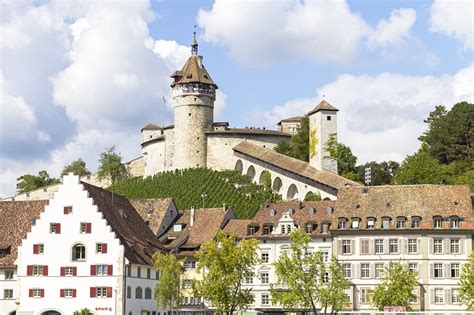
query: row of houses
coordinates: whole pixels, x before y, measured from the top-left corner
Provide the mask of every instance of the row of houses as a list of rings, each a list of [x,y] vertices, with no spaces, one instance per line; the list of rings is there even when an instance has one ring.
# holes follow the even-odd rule
[[[277,281],[273,264],[282,252],[289,248],[289,233],[296,228],[302,228],[311,237],[310,250],[322,252],[325,262],[337,257],[351,286],[347,293],[350,302],[346,307],[346,312],[371,312],[370,290],[379,284],[384,269],[389,263],[402,261],[418,274],[417,299],[412,301],[412,310],[443,314],[466,313],[466,308],[459,300],[459,275],[474,246],[474,216],[470,189],[464,186],[428,185],[364,187],[349,187],[339,190],[337,201],[291,202],[264,204],[252,220],[237,219],[233,210],[224,206],[220,208],[178,210],[172,199],[127,200],[123,197],[80,181],[77,176],[69,175],[64,177],[59,189],[49,201],[5,201],[0,203],[0,314],[70,314],[86,306],[96,314],[128,314],[165,315],[169,311],[156,306],[154,302],[154,288],[160,277],[152,266],[152,255],[157,251],[171,251],[184,260],[186,293],[182,301],[181,311],[185,314],[210,313],[207,303],[193,294],[190,288],[191,280],[202,277],[195,271],[199,263],[194,257],[202,244],[213,239],[220,228],[227,234],[236,233],[240,239],[255,238],[260,241],[258,252],[263,262],[254,268],[254,277],[246,281],[245,285],[251,288],[256,299],[250,310],[261,313],[284,313],[282,306],[272,304],[269,285]]]

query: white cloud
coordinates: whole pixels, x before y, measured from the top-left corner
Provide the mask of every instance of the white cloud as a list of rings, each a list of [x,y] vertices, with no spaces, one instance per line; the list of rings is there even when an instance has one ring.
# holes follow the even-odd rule
[[[378,24],[374,31],[369,34],[368,41],[368,48],[373,49],[379,47],[385,47],[399,43],[403,39],[410,35],[410,31],[416,20],[416,11],[412,9],[405,9],[399,9],[392,11],[388,20],[383,19]]]
[[[431,8],[431,31],[451,36],[462,42],[464,48],[472,50],[474,49],[474,2],[470,0],[435,0]]]
[[[157,40],[151,43],[153,51],[157,54],[164,60],[167,65],[169,69],[174,69],[176,70],[181,68],[189,56],[190,54],[190,47],[186,46],[180,45],[175,41],[165,40]]]
[[[315,97],[311,99],[300,99],[292,100],[263,113],[268,126],[272,126],[281,119],[309,112],[325,95],[325,99],[338,108],[338,126],[339,140],[351,147],[355,155],[359,157],[359,162],[391,159],[401,161],[406,155],[414,152],[419,146],[418,137],[424,131],[426,127],[423,121],[438,103],[449,107],[460,101],[467,101],[474,102],[474,64],[458,71],[455,75],[429,76],[412,76],[389,73],[385,73],[375,76],[363,75],[359,76],[349,75],[341,75],[334,81],[318,88]]]

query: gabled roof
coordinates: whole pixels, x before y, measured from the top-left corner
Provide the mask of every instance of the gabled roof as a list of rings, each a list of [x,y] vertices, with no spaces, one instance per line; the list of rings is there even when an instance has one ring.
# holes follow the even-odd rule
[[[160,130],[161,128],[161,127],[157,125],[152,123],[149,123],[145,125],[141,130],[143,133],[143,130]]]
[[[45,206],[48,204],[48,200],[37,200],[33,201],[0,201],[0,248],[9,249],[11,253],[0,259],[0,268],[14,268],[18,252],[17,250],[23,239],[26,238],[27,234],[31,229],[32,223],[34,219],[38,219]]]
[[[172,198],[155,198],[153,199],[140,199],[130,200],[131,203],[143,220],[147,223],[149,227],[156,236],[162,234],[162,231],[159,231],[165,217],[166,213],[170,206],[174,202]]]
[[[197,55],[192,54],[188,59],[182,69],[174,72],[171,76],[174,80],[171,85],[173,88],[176,84],[195,83],[202,83],[212,85],[216,88],[218,87],[213,81],[209,74],[202,63],[202,57]]]
[[[125,256],[130,262],[139,264],[152,265],[152,257],[155,252],[161,250],[165,250],[164,246],[158,241],[153,233],[137,212],[128,199],[123,196],[115,194],[101,188],[82,182],[82,184],[88,192],[94,203],[102,213],[113,231],[120,240],[125,249]]]
[[[312,110],[307,114],[310,115],[317,112],[321,110],[335,111],[339,111],[339,110],[324,100],[323,100]]]
[[[354,186],[359,186],[361,185],[329,171],[323,170],[318,170],[310,166],[309,163],[293,158],[287,156],[251,143],[249,142],[243,141],[233,148],[234,151],[254,158],[295,174],[305,177],[318,182],[335,189],[339,189],[347,185]]]
[[[301,116],[294,116],[296,117],[291,117],[284,119],[283,119],[276,124],[279,125],[280,125],[285,122],[299,122],[301,121],[303,117]]]

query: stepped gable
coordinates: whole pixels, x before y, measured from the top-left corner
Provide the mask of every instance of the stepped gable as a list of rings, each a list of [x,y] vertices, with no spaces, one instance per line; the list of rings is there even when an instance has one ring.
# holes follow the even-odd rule
[[[143,133],[143,130],[160,130],[161,128],[161,127],[157,125],[152,123],[148,123],[148,124],[144,126],[141,130]]]
[[[178,84],[197,83],[202,83],[211,85],[218,88],[212,79],[202,63],[202,57],[197,55],[193,54],[188,59],[182,69],[174,72],[171,76],[174,80],[171,85],[171,88]]]
[[[161,234],[159,230],[160,226],[161,226],[167,211],[170,206],[173,202],[173,198],[155,198],[151,199],[138,199],[130,200],[130,202],[135,209],[141,217],[147,223],[149,227],[155,235]]]
[[[101,188],[82,182],[82,184],[87,191],[110,226],[120,240],[125,249],[125,257],[132,263],[152,265],[152,257],[155,252],[161,250],[165,250],[164,246],[158,241],[153,233],[137,212],[128,199],[120,195],[112,193]]]
[[[233,150],[240,153],[270,164],[286,171],[318,182],[324,185],[337,189],[343,188],[348,185],[351,186],[360,186],[360,184],[328,171],[324,170],[318,170],[310,166],[309,163],[278,153],[275,151],[261,147],[252,143],[243,141],[233,148]]]
[[[48,200],[37,200],[33,201],[0,201],[0,250],[6,252],[5,257],[0,257],[0,268],[14,268],[18,252],[18,247],[31,229],[34,220],[39,218],[45,207],[48,203]]]
[[[329,103],[326,101],[324,100],[320,102],[314,109],[310,111],[307,115],[310,115],[317,112],[321,110],[335,111],[339,111],[339,110]]]
[[[443,219],[443,228],[449,228],[449,217],[454,216],[460,217],[460,229],[474,229],[474,213],[472,207],[470,188],[464,185],[391,185],[389,186],[378,186],[345,188],[338,191],[336,206],[338,214],[333,221],[333,226],[337,224],[338,218],[361,218],[359,229],[367,229],[367,218],[375,218],[375,224],[374,229],[380,229],[382,217],[391,217],[390,229],[396,229],[397,216],[407,218],[406,229],[411,229],[411,217],[421,217],[420,229],[433,229],[433,217],[440,215]]]

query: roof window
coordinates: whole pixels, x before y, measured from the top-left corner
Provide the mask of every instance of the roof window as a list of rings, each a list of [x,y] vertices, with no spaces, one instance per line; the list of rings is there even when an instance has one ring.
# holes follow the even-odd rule
[[[351,229],[359,229],[359,227],[360,219],[356,218],[354,219],[352,219]]]
[[[437,217],[433,217],[433,228],[438,229],[438,228],[442,228],[442,217],[440,216],[435,216]]]
[[[316,208],[315,210],[312,206],[310,209],[309,207],[309,214],[315,214],[316,210]]]
[[[277,212],[275,209],[271,209],[270,214],[271,216],[275,216]]]
[[[375,218],[368,218],[367,221],[367,229],[373,229],[375,226]]]

